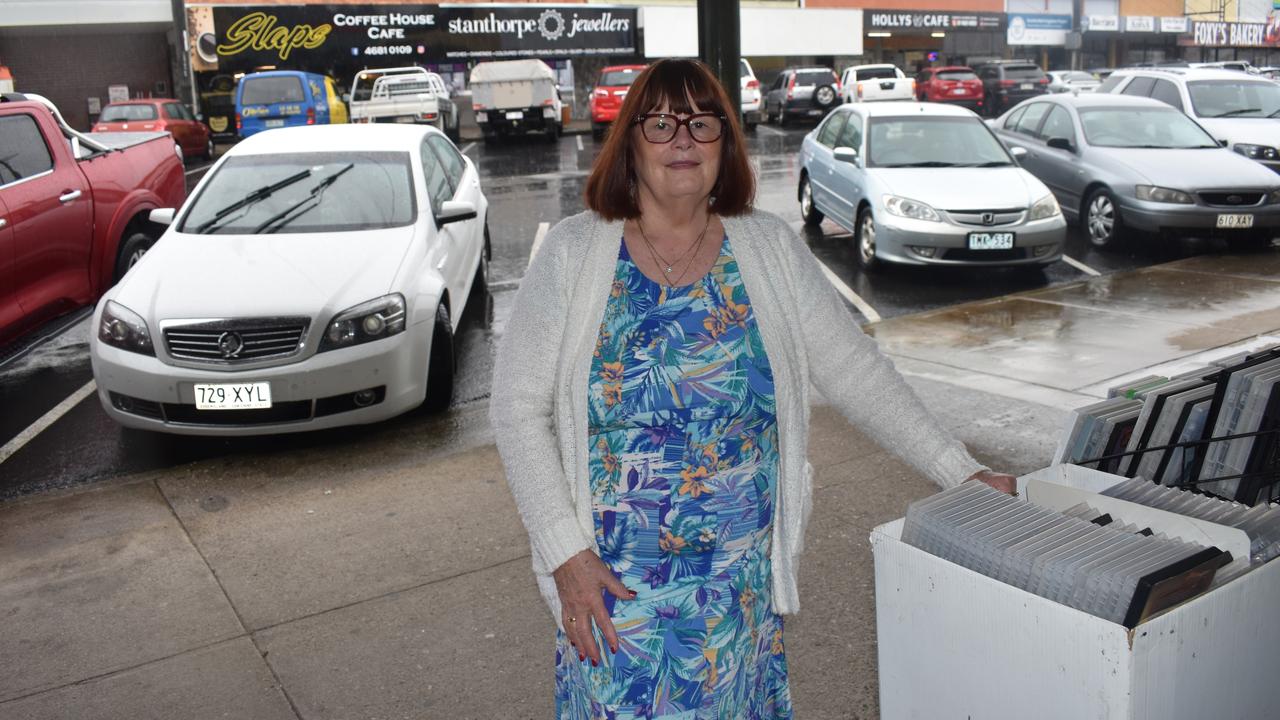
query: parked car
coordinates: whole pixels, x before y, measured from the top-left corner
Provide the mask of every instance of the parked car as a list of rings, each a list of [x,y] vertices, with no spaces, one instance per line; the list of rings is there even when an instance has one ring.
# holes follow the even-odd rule
[[[840,79],[839,92],[843,103],[897,100],[916,100],[916,80],[907,77],[900,69],[891,64],[855,65],[845,69]]]
[[[938,102],[958,105],[980,113],[984,104],[984,90],[982,82],[970,67],[959,66],[945,66],[924,69],[916,78],[917,98],[922,101]]]
[[[459,126],[458,111],[441,76],[416,66],[360,71],[353,78],[349,111],[352,123],[388,123],[431,124],[454,140],[459,138]]]
[[[209,127],[195,117],[185,105],[175,99],[146,99],[112,103],[103,108],[92,130],[97,133],[128,132],[169,132],[182,150],[185,157],[197,157],[211,161],[215,150]]]
[[[1192,68],[1182,69],[1117,70],[1097,91],[1153,98],[1184,112],[1237,153],[1256,161],[1275,172],[1280,173],[1280,85],[1265,79],[1246,75],[1234,70]]]
[[[842,105],[804,139],[800,153],[799,203],[805,224],[816,225],[826,217],[855,235],[857,262],[869,271],[886,261],[914,265],[1014,265],[1041,267],[1061,258],[1066,224],[1050,189],[1022,168],[978,116],[966,109],[937,103],[896,102]]]
[[[1226,61],[1204,62],[1190,63],[1186,66],[1193,68],[1224,69],[1253,74],[1258,74],[1259,70],[1247,61],[1239,60],[1233,61]]]
[[[1051,188],[1068,218],[1078,219],[1086,227],[1090,241],[1097,247],[1111,247],[1124,242],[1126,229],[1167,234],[1192,232],[1225,237],[1232,245],[1253,246],[1269,243],[1280,228],[1280,176],[1220,146],[1204,128],[1167,105],[1153,99],[1098,93],[1059,94],[1024,102],[995,122],[999,136],[1015,152],[1024,152],[1020,164]]]
[[[181,153],[168,133],[146,132],[83,134],[70,129],[51,102],[36,95],[8,94],[0,96],[0,147],[5,160],[0,163],[0,346],[48,320],[95,301],[151,248],[160,232],[147,218],[151,210],[180,204],[186,195]]]
[[[1268,66],[1264,67],[1258,68],[1258,75],[1267,79],[1275,81],[1280,80],[1280,67],[1274,66]]]
[[[618,112],[630,86],[638,75],[647,66],[641,65],[607,66],[601,70],[600,78],[592,91],[589,102],[592,125],[592,134],[595,139],[602,139],[610,125],[617,119]]]
[[[838,104],[839,98],[837,90],[839,80],[832,69],[823,67],[808,67],[804,68],[787,68],[779,74],[765,95],[764,112],[766,121],[774,121],[783,126],[795,118],[820,119]]]
[[[282,130],[249,138],[229,151],[200,183],[182,209],[155,211],[151,218],[171,224],[159,244],[97,305],[89,350],[99,397],[108,415],[125,426],[179,434],[228,435],[284,433],[380,421],[421,405],[444,408],[451,398],[455,357],[452,338],[473,289],[484,288],[488,259],[487,204],[475,166],[436,128],[419,125],[349,125]]]
[[[554,71],[542,60],[528,59],[477,63],[471,71],[470,84],[475,117],[483,132],[484,142],[490,142],[499,137],[524,135],[531,132],[543,133],[553,143],[563,132],[562,103]]]
[[[745,129],[749,132],[753,132],[763,116],[762,111],[762,96],[760,84],[749,62],[744,58],[740,58],[740,96],[742,116]]]
[[[1049,93],[1077,92],[1093,92],[1102,82],[1090,74],[1082,71],[1061,70],[1047,72],[1050,79],[1048,86]]]
[[[331,78],[319,74],[296,71],[266,71],[246,75],[239,82],[236,92],[236,128],[240,138],[247,138],[263,130],[304,125],[342,124],[348,122],[348,111]]]
[[[998,115],[1022,100],[1048,92],[1049,76],[1031,61],[1012,60],[1010,61],[996,61],[976,66],[975,70],[984,84],[985,108],[990,115]]]

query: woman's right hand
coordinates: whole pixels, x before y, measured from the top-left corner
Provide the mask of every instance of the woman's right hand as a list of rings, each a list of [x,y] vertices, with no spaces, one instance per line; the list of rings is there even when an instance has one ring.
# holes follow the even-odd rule
[[[562,623],[571,644],[577,649],[580,661],[590,658],[593,665],[598,665],[600,652],[592,632],[592,621],[598,628],[613,654],[618,651],[618,638],[604,603],[602,589],[607,590],[620,600],[632,600],[637,594],[625,586],[592,550],[582,550],[552,572],[562,606]]]

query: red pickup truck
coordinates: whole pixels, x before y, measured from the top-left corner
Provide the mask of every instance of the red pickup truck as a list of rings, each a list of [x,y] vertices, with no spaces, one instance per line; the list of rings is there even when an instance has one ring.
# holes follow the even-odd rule
[[[52,104],[36,95],[0,94],[0,347],[42,322],[95,301],[159,238],[162,229],[149,221],[150,210],[180,207],[186,192],[181,153],[168,133],[82,135],[68,127]]]

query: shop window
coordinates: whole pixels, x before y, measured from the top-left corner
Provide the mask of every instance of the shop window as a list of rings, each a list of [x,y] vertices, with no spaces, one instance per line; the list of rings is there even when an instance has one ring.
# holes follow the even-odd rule
[[[5,149],[4,156],[0,158],[0,186],[5,185],[51,171],[53,167],[52,157],[41,133],[33,118],[25,113],[6,117],[0,117],[0,147]]]
[[[1181,111],[1185,109],[1177,86],[1169,80],[1157,80],[1151,93],[1151,97],[1167,104]]]
[[[817,139],[818,143],[829,148],[833,148],[841,130],[845,124],[848,113],[832,113],[827,119],[818,135]]]
[[[1150,95],[1151,91],[1155,84],[1155,79],[1147,77],[1137,77],[1122,90],[1122,94],[1146,97]]]

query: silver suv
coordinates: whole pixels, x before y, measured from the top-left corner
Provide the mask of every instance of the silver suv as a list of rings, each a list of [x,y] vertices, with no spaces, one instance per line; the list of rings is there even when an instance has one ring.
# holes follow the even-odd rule
[[[1232,70],[1204,68],[1145,68],[1116,70],[1096,91],[1154,98],[1175,107],[1197,121],[1215,137],[1236,152],[1280,173],[1280,84],[1266,79]]]

